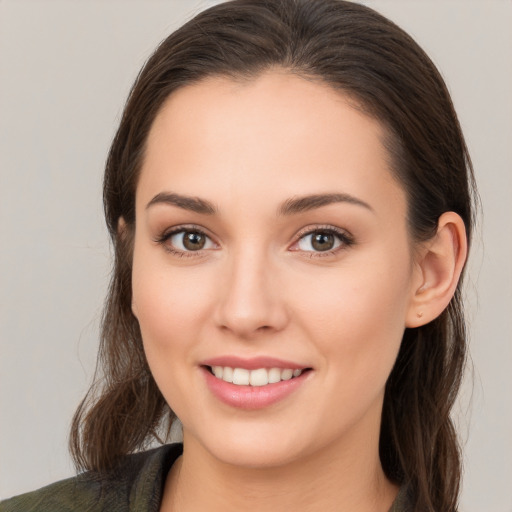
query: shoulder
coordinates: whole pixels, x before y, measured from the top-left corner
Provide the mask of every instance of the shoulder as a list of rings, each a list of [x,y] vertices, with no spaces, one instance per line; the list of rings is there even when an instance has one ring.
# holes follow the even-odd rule
[[[54,483],[38,490],[26,493],[1,502],[0,505],[0,512],[47,512],[45,511],[63,512],[79,510],[98,510],[99,500],[101,494],[100,487],[100,483],[95,481],[84,474]]]
[[[0,512],[93,512],[100,511],[119,512],[158,509],[164,482],[169,469],[182,452],[182,446],[176,443],[125,457],[114,470],[105,474],[87,472],[74,477],[54,483],[41,489],[11,498],[0,503]]]

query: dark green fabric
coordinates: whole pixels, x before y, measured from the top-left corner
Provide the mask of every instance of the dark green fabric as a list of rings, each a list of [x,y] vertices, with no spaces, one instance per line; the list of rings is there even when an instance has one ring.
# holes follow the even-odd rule
[[[388,512],[412,512],[412,508],[410,504],[411,502],[409,495],[405,486],[403,486],[400,490],[392,506]],[[1,512],[1,508],[0,511]]]
[[[0,503],[0,512],[158,512],[167,474],[173,463],[182,453],[182,444],[171,444],[141,453],[131,455],[125,458],[117,470],[100,477],[97,473],[90,472],[52,484],[39,490],[11,498]],[[406,490],[402,488],[389,512],[410,512]]]
[[[0,512],[147,512],[158,512],[167,473],[174,462],[182,452],[182,444],[171,444],[141,453],[131,455],[125,458],[118,469],[100,477],[97,473],[89,472],[52,484],[39,490],[0,502]]]

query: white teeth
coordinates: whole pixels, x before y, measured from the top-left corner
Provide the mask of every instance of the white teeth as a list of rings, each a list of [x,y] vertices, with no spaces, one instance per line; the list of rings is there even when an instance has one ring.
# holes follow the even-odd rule
[[[257,387],[279,382],[282,380],[288,380],[300,376],[303,370],[300,369],[262,368],[251,370],[240,368],[213,366],[212,371],[216,378],[238,385],[249,385]]]
[[[293,376],[293,370],[289,369],[283,369],[281,373],[281,379],[284,380],[290,380]]]
[[[268,372],[266,369],[262,368],[260,369],[252,370],[250,373],[249,382],[250,380],[250,385],[255,386],[263,386],[268,384]]]
[[[271,368],[268,372],[268,382],[271,383],[276,383],[280,381],[281,379],[281,370],[278,368]]]
[[[237,385],[249,385],[249,370],[244,369],[240,368],[235,368],[233,371],[233,383]]]
[[[233,369],[230,367],[224,367],[223,370],[222,380],[223,380],[227,382],[233,382]]]

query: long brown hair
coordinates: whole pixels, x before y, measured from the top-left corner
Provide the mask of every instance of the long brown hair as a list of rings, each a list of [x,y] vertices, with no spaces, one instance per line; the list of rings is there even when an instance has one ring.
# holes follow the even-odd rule
[[[276,66],[298,75],[318,79],[355,99],[364,111],[380,121],[388,133],[386,144],[395,174],[407,193],[409,230],[413,241],[427,240],[435,233],[440,214],[453,210],[464,220],[469,241],[473,222],[474,184],[470,159],[447,88],[435,66],[414,41],[396,25],[368,7],[340,0],[233,0],[205,10],[164,40],[142,69],[132,89],[107,159],[104,182],[104,203],[106,220],[115,251],[115,263],[103,318],[101,344],[95,382],[74,416],[70,445],[77,468],[103,471],[113,466],[121,456],[144,448],[170,425],[174,417],[153,380],[143,350],[139,326],[131,310],[132,233],[135,220],[135,193],[148,133],[156,115],[165,100],[177,89],[213,75],[248,79]],[[382,416],[380,455],[385,474],[396,483],[409,486],[415,511],[456,511],[461,473],[459,449],[450,411],[459,388],[466,355],[466,336],[460,283],[447,309],[435,320],[420,328],[406,329],[397,361],[387,382]],[[122,217],[128,228],[120,236],[117,224]]]

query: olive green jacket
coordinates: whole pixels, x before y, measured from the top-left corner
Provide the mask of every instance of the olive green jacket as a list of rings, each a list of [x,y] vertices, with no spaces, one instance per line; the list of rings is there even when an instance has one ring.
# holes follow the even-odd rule
[[[182,444],[170,444],[148,451],[128,456],[117,470],[100,476],[93,472],[84,473],[76,477],[57,482],[41,489],[0,502],[0,512],[159,512],[166,476],[173,463],[182,453]],[[410,512],[406,492],[402,489],[389,512]]]

